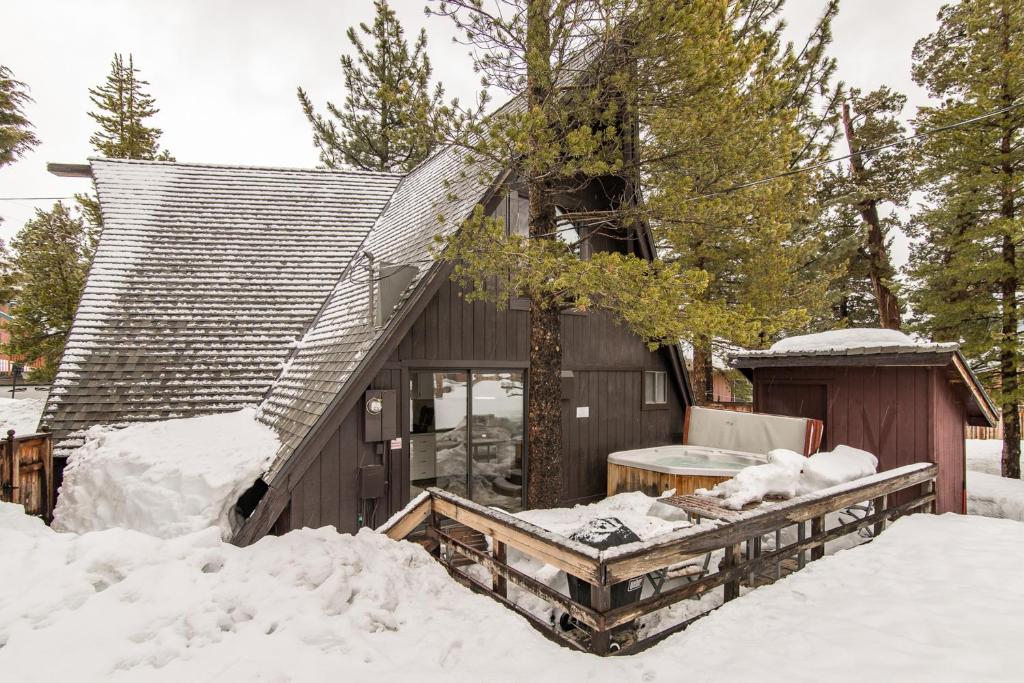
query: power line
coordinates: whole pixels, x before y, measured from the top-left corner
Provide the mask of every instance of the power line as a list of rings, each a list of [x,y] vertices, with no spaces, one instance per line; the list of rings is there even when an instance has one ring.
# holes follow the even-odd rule
[[[903,137],[890,143],[860,150],[855,152],[787,171],[782,173],[743,183],[721,190],[689,198],[685,201],[690,202],[730,194],[740,190],[765,184],[775,180],[819,169],[835,163],[855,157],[869,154],[886,149],[902,145],[913,140],[922,138],[963,127],[991,118],[995,117],[1024,106],[1024,102],[1019,102],[1003,108],[955,123],[931,129]]]
[[[52,197],[0,197],[0,201],[42,201],[74,199],[74,195],[70,196]]]

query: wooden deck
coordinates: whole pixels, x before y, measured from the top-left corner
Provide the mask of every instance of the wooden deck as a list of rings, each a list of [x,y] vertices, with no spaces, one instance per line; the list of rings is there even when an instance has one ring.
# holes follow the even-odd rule
[[[684,600],[695,598],[721,586],[725,602],[739,597],[741,585],[757,587],[798,570],[823,556],[826,543],[869,528],[874,536],[883,532],[888,522],[914,511],[934,512],[936,464],[917,463],[796,498],[762,503],[737,511],[723,509],[715,499],[690,495],[665,500],[689,513],[695,524],[657,538],[601,551],[547,531],[518,518],[434,488],[381,531],[396,539],[429,539],[435,554],[455,579],[517,612],[553,641],[600,655],[637,652],[686,627],[693,618],[644,639],[619,639],[623,629],[630,629],[637,619]],[[584,605],[508,564],[506,549],[510,548],[590,584],[590,602]],[[570,617],[584,637],[569,637],[558,625],[544,622],[509,598],[509,584],[536,596]],[[612,606],[612,586],[642,576],[656,586],[654,594],[631,604]],[[464,570],[468,564],[478,564],[491,575],[489,583]],[[834,514],[862,503],[862,516],[844,519]],[[712,553],[722,558],[716,567],[707,565]],[[665,579],[678,579],[672,586]]]

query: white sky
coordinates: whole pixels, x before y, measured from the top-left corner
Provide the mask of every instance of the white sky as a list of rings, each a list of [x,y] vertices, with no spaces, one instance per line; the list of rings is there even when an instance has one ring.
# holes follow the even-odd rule
[[[35,102],[26,109],[43,143],[19,162],[0,170],[0,239],[9,240],[33,213],[33,207],[49,208],[53,201],[2,200],[9,197],[59,197],[88,189],[89,181],[54,177],[45,171],[47,161],[82,163],[91,153],[88,139],[94,129],[87,90],[105,79],[113,52],[132,53],[161,110],[151,121],[165,131],[162,142],[179,161],[310,167],[318,162],[308,125],[295,98],[295,86],[303,85],[317,104],[344,98],[337,58],[348,46],[344,33],[348,25],[372,19],[372,0],[178,0],[160,3],[135,0],[23,0],[6,4],[4,18],[15,29],[6,31],[0,61],[30,86]],[[911,50],[915,41],[935,29],[935,15],[945,0],[846,0],[834,30],[840,79],[867,90],[886,84],[909,95],[908,115],[927,98],[910,80]],[[410,35],[426,26],[435,74],[452,96],[472,98],[479,84],[464,46],[451,44],[453,32],[446,19],[423,16],[424,0],[391,0]],[[794,40],[804,36],[824,6],[823,0],[789,0],[786,15]],[[894,254],[900,264],[905,258],[905,245],[900,240]]]

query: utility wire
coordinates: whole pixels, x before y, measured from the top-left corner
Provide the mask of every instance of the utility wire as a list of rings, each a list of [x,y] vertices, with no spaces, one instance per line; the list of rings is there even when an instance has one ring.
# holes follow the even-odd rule
[[[927,137],[939,133],[963,127],[991,118],[995,117],[1024,106],[1024,102],[1019,102],[1003,108],[962,121],[909,135],[887,144],[880,145],[787,171],[779,174],[740,184],[718,191],[688,198],[687,202],[716,197],[732,193],[740,190],[765,184],[771,181],[819,169],[835,163],[855,157],[869,154],[886,149],[902,145],[913,140]]]

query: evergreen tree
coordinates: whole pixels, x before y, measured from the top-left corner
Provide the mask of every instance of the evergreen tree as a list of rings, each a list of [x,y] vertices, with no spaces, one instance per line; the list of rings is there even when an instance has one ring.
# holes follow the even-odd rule
[[[914,123],[919,131],[933,130],[997,112],[975,123],[927,136],[920,144],[920,179],[927,192],[927,205],[914,215],[911,227],[920,244],[913,250],[910,271],[918,286],[911,299],[918,329],[937,339],[960,341],[973,366],[977,368],[1001,407],[1003,426],[1002,474],[1008,477],[1020,478],[1020,399],[1021,318],[1019,309],[1021,260],[1017,252],[1024,228],[1024,0],[965,0],[940,9],[938,30],[916,43],[914,54],[913,78],[942,104],[921,108]]]
[[[32,101],[24,83],[14,79],[12,72],[8,67],[0,65],[0,168],[12,163],[38,144],[38,140],[33,131],[33,127],[22,110],[25,104]]]
[[[825,247],[817,234],[816,178],[809,174],[797,174],[760,184],[760,179],[776,176],[827,154],[834,136],[835,117],[826,109],[833,96],[829,83],[835,64],[825,53],[835,6],[830,4],[811,37],[800,50],[780,42],[777,15],[783,6],[782,0],[744,0],[725,3],[722,18],[699,29],[694,44],[680,54],[677,81],[664,87],[667,105],[659,107],[645,138],[654,158],[660,153],[662,161],[649,168],[650,204],[658,216],[659,234],[672,257],[687,267],[707,271],[710,283],[701,295],[705,301],[729,308],[747,322],[717,337],[708,332],[695,338],[692,380],[698,402],[713,398],[713,345],[767,346],[784,332],[802,329],[824,311],[827,287],[838,271],[819,259]]]
[[[143,160],[175,161],[168,151],[160,148],[159,140],[163,133],[161,129],[147,125],[147,120],[158,112],[155,99],[143,89],[150,83],[138,77],[139,70],[134,67],[133,57],[130,53],[126,64],[121,54],[115,54],[111,63],[111,70],[103,84],[89,90],[90,98],[97,109],[88,114],[99,126],[89,140],[95,152],[107,158]],[[94,193],[76,195],[76,200],[88,223],[94,229],[99,229],[102,223],[98,199]]]
[[[840,107],[847,147],[851,156],[848,169],[826,173],[830,210],[824,222],[833,253],[845,266],[846,274],[834,284],[833,291],[837,319],[856,326],[878,326],[899,330],[903,321],[899,288],[889,254],[893,233],[905,227],[894,209],[907,206],[914,179],[912,165],[906,162],[906,147],[893,147],[867,153],[860,153],[894,142],[905,135],[905,128],[898,118],[906,102],[905,96],[884,87],[866,94],[854,88]]]
[[[319,150],[321,162],[328,168],[352,167],[372,171],[399,172],[410,170],[432,153],[447,133],[452,121],[453,110],[443,104],[443,89],[440,83],[431,89],[430,80],[432,70],[427,52],[426,31],[422,29],[411,49],[397,16],[385,0],[375,0],[376,15],[372,27],[363,23],[347,30],[347,36],[356,53],[355,59],[345,54],[340,58],[346,93],[344,104],[340,107],[328,101],[327,109],[331,118],[317,113],[307,93],[300,86],[297,93],[302,110],[313,128],[313,141]],[[372,48],[363,43],[364,37],[372,42]]]
[[[139,70],[134,67],[132,54],[126,64],[121,54],[115,54],[111,64],[111,71],[104,84],[89,90],[91,100],[98,109],[88,114],[100,127],[90,138],[90,143],[97,152],[107,158],[174,161],[168,151],[160,149],[159,142],[162,132],[159,128],[146,125],[147,119],[159,112],[153,98],[142,88],[149,83],[138,77]]]
[[[655,216],[642,200],[639,183],[655,159],[664,159],[663,151],[635,144],[656,110],[681,94],[672,88],[684,69],[715,85],[719,56],[707,54],[715,48],[708,26],[719,30],[725,22],[721,0],[694,0],[686,4],[596,0],[570,3],[547,0],[499,0],[497,9],[478,0],[452,0],[435,4],[435,12],[450,17],[475,49],[476,66],[488,85],[523,94],[520,106],[505,107],[486,119],[470,119],[457,140],[486,177],[509,165],[529,198],[529,236],[507,234],[501,221],[487,219],[481,207],[444,246],[441,255],[456,263],[454,280],[470,289],[469,299],[485,299],[503,305],[511,295],[530,299],[530,387],[527,410],[530,450],[527,489],[529,506],[553,506],[561,500],[561,311],[568,307],[604,310],[654,347],[693,338],[696,333],[744,327],[744,322],[726,312],[721,305],[698,298],[708,279],[703,270],[657,259],[651,262],[627,252],[596,251],[582,258],[579,253],[594,236],[625,229],[631,237]],[[589,190],[611,196],[611,204],[596,210],[572,206],[565,197]],[[702,61],[699,71],[687,57]]]
[[[28,221],[12,242],[15,254],[6,259],[8,267],[0,279],[0,289],[6,291],[14,301],[11,312],[14,320],[9,324],[10,341],[3,352],[29,359],[44,358],[44,367],[34,371],[34,380],[47,381],[53,380],[77,308],[95,245],[93,235],[80,217],[75,215],[63,203],[57,202],[48,213],[38,209],[34,218]]]

